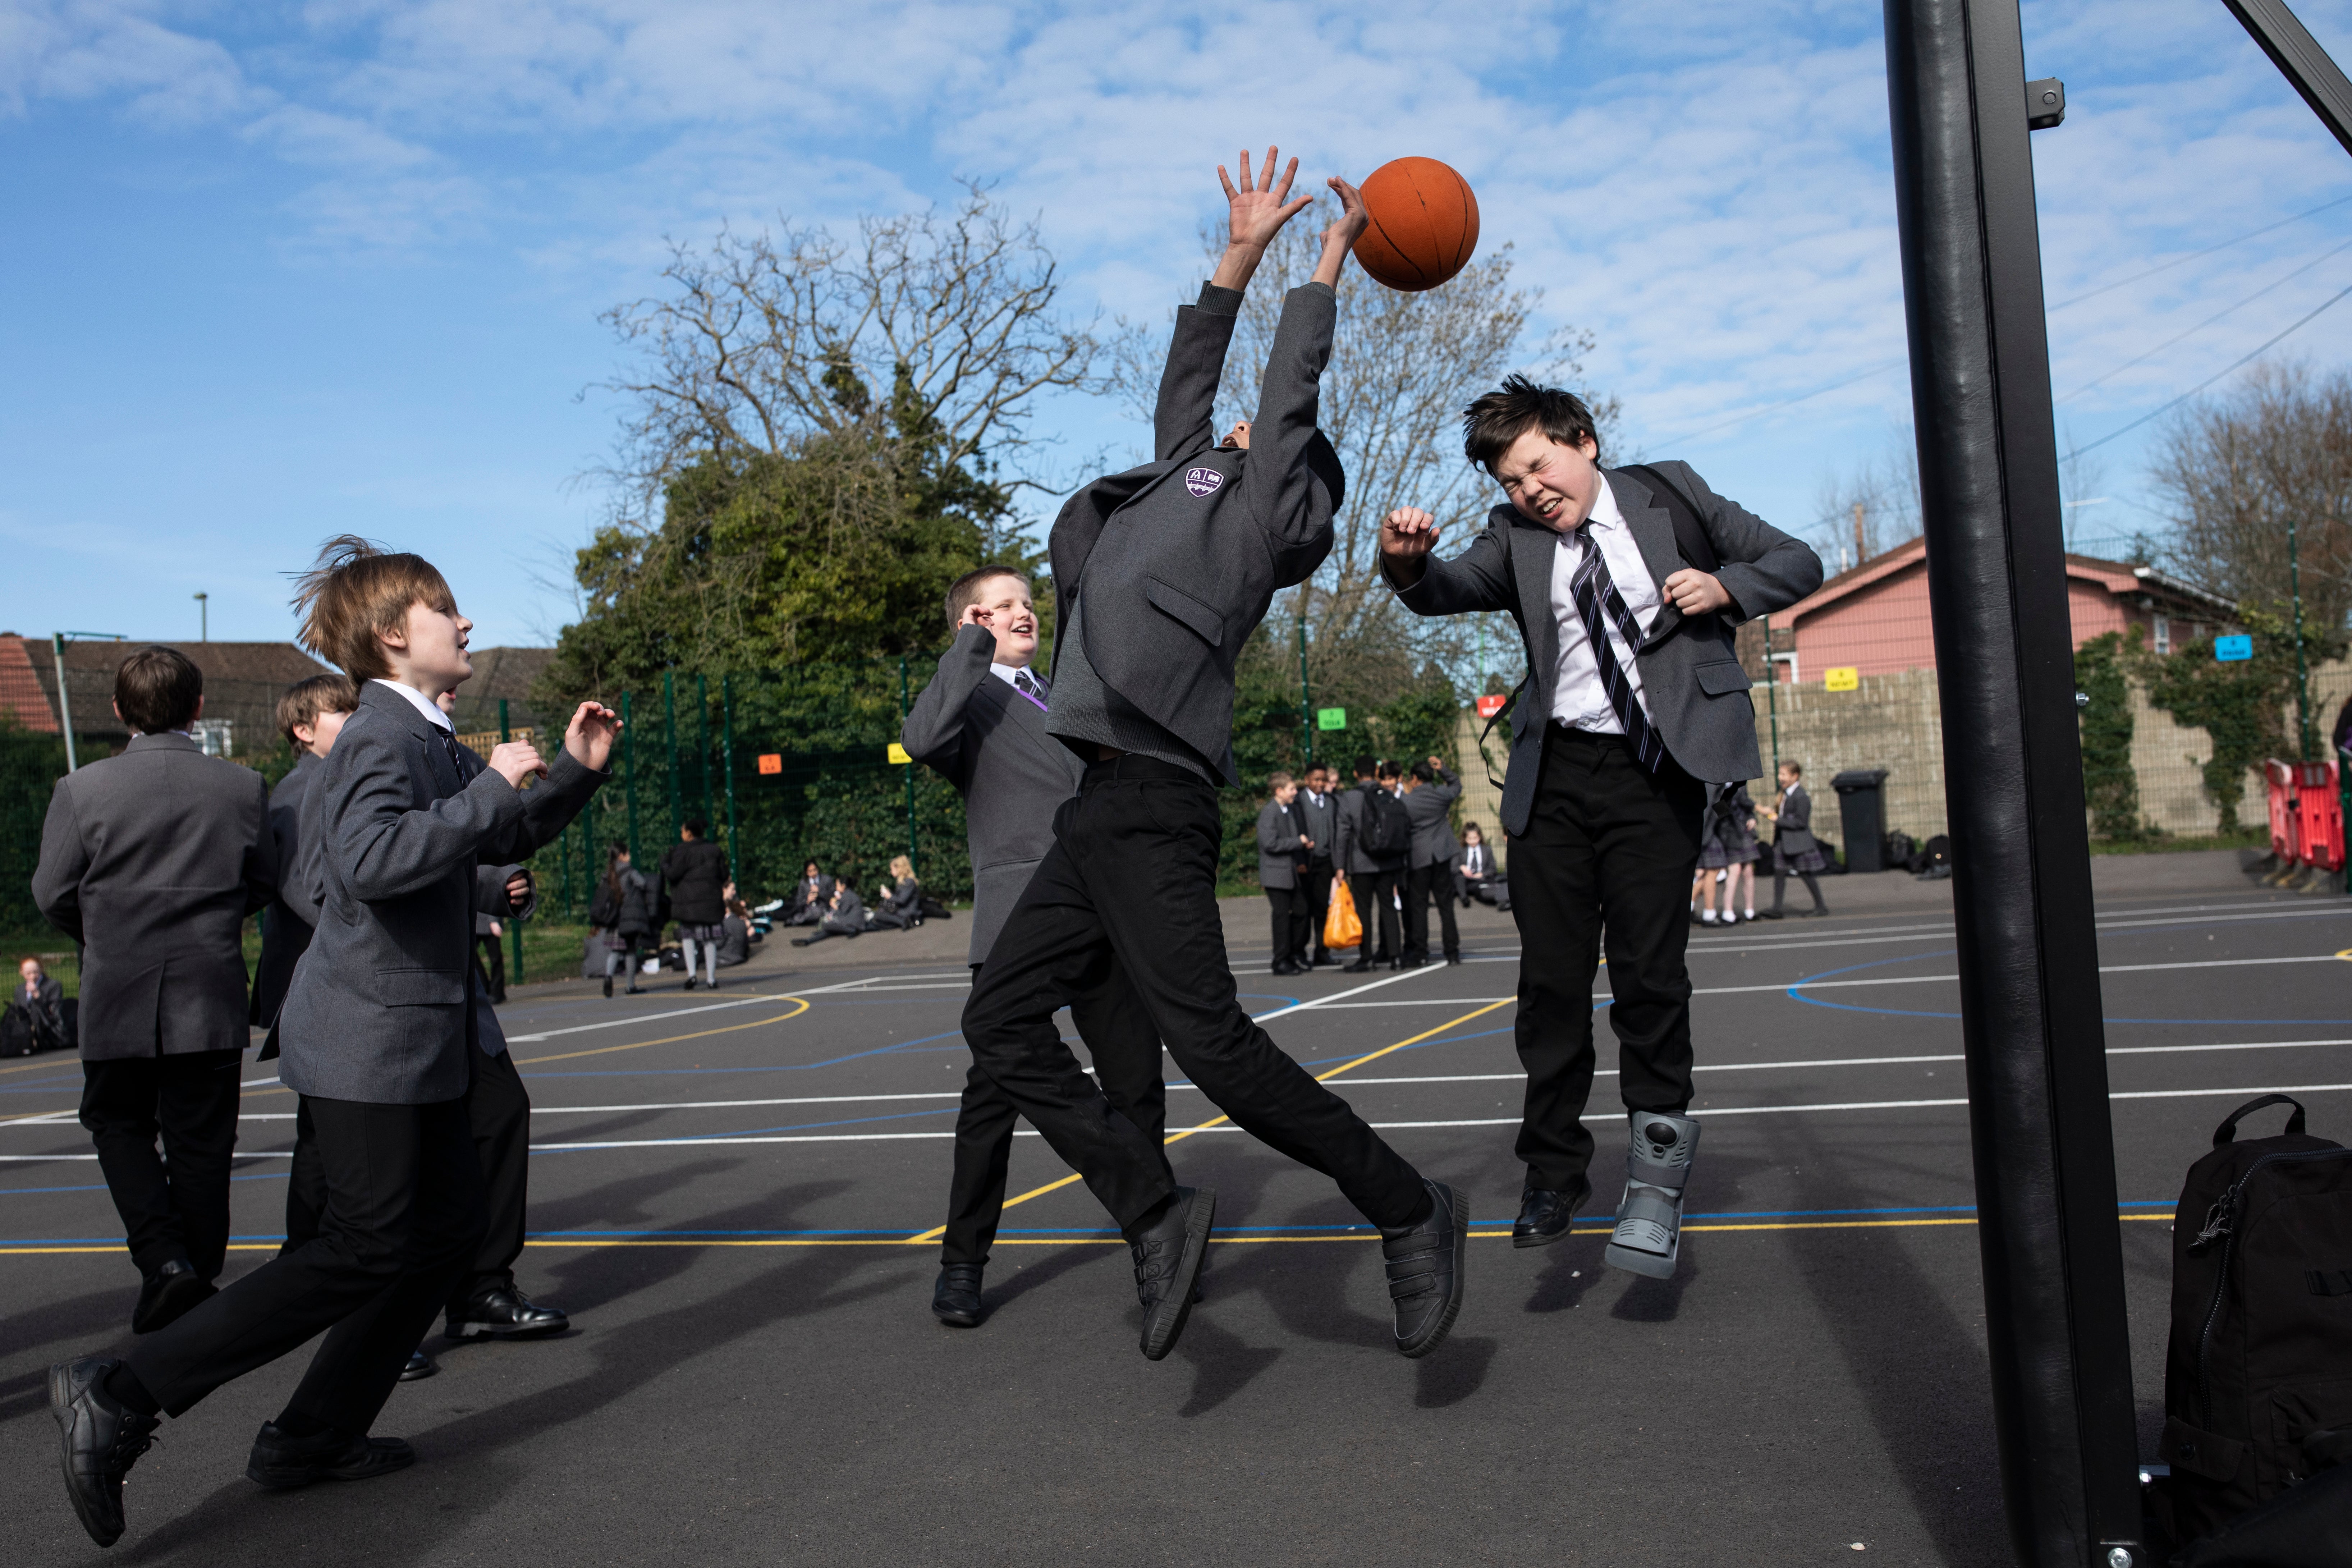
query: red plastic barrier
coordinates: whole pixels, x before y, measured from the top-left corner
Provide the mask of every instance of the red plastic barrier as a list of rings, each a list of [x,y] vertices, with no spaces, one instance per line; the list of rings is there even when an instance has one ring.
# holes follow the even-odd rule
[[[2282,866],[2301,859],[2298,815],[2292,794],[2295,776],[2295,765],[2271,758],[2264,764],[2268,800],[2270,845],[2272,852]]]
[[[2338,763],[2331,760],[2294,764],[2296,823],[2301,856],[2305,862],[2328,871],[2341,870],[2346,862],[2345,826],[2338,784]]]

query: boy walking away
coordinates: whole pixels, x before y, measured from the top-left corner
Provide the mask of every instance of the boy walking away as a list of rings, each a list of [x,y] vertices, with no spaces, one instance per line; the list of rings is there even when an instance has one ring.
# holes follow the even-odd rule
[[[1276,773],[1269,781],[1273,797],[1261,808],[1256,826],[1259,879],[1271,908],[1272,973],[1279,977],[1306,973],[1307,933],[1304,882],[1311,839],[1297,809],[1297,785],[1287,773]]]
[[[269,794],[268,822],[276,850],[278,887],[263,918],[263,945],[255,974],[248,1019],[252,1026],[266,1029],[275,1023],[297,963],[311,940],[319,911],[308,891],[299,830],[301,810],[344,721],[356,706],[356,690],[349,678],[338,673],[311,677],[289,688],[279,698],[276,711],[277,726],[297,755],[296,765]],[[269,1048],[260,1060],[277,1055]]]
[[[425,561],[348,537],[331,542],[297,596],[305,642],[360,682],[359,699],[306,805],[302,838],[315,842],[320,921],[279,1013],[280,1077],[309,1116],[326,1197],[320,1234],[201,1303],[120,1361],[93,1355],[50,1368],[49,1389],[70,1499],[88,1532],[103,1546],[122,1533],[121,1483],[166,1412],[177,1417],[216,1388],[325,1333],[307,1373],[280,1415],[260,1429],[246,1473],[266,1488],[373,1478],[414,1462],[406,1443],[367,1434],[409,1358],[484,1237],[484,1191],[466,1102],[477,1045],[477,1003],[468,955],[478,864],[515,862],[555,837],[602,782],[618,720],[597,702],[582,703],[551,766],[525,742],[497,746],[486,771],[467,784],[462,752],[434,700],[470,674],[467,622],[439,573]]]
[[[1363,935],[1356,961],[1343,967],[1343,973],[1364,973],[1380,966],[1401,967],[1403,948],[1400,934],[1399,897],[1407,868],[1411,829],[1401,802],[1380,782],[1378,760],[1368,754],[1354,759],[1355,786],[1337,796],[1337,858],[1354,901]]]
[[[1444,958],[1449,965],[1462,963],[1454,901],[1453,858],[1459,847],[1451,828],[1450,812],[1462,792],[1457,776],[1433,754],[1413,767],[1402,803],[1411,830],[1405,902],[1405,962],[1408,967],[1420,967],[1429,961],[1428,926],[1429,906],[1433,900],[1440,916]]]
[[[975,888],[968,959],[976,977],[1053,840],[1055,811],[1076,795],[1084,769],[1071,751],[1046,732],[1053,689],[1032,668],[1039,627],[1027,578],[1002,566],[982,566],[950,585],[945,607],[956,638],[904,721],[901,742],[909,754],[946,776],[964,798]],[[981,1321],[982,1273],[1001,1219],[1016,1110],[1013,1101],[974,1061],[963,1087],[933,1313],[950,1327],[971,1327]],[[1116,1110],[1157,1146],[1165,1134],[1160,1044],[1140,998],[1114,957],[1068,995],[1073,1019],[1092,1059],[1103,1093]]]
[[[1760,772],[1748,678],[1734,655],[1732,624],[1793,603],[1822,580],[1816,553],[1713,491],[1689,466],[1675,461],[1604,470],[1590,412],[1575,395],[1514,376],[1465,410],[1465,451],[1506,492],[1468,550],[1449,562],[1433,556],[1438,528],[1427,511],[1402,507],[1382,521],[1382,570],[1406,606],[1425,616],[1504,609],[1518,621],[1529,659],[1502,802],[1513,912],[1523,938],[1516,1035],[1528,1085],[1517,1151],[1528,1170],[1514,1245],[1531,1247],[1560,1240],[1590,1189],[1593,1140],[1580,1121],[1594,1076],[1591,984],[1605,936],[1629,1139],[1627,1179],[1607,1260],[1657,1278],[1672,1275],[1697,1123],[1684,1115],[1692,1094],[1686,910],[1709,785]]]
[[[1160,1144],[1126,1119],[1080,1070],[1055,1022],[1055,1010],[1118,962],[1136,985],[1167,1049],[1210,1100],[1269,1146],[1328,1175],[1382,1235],[1399,1351],[1418,1357],[1441,1342],[1459,1310],[1466,1205],[1448,1186],[1426,1180],[1269,1038],[1239,1006],[1214,893],[1223,835],[1215,783],[1238,783],[1231,750],[1235,661],[1279,589],[1304,582],[1328,554],[1345,478],[1317,423],[1319,376],[1330,353],[1340,268],[1368,222],[1360,193],[1335,177],[1345,214],[1328,228],[1314,279],[1286,297],[1247,447],[1213,446],[1212,406],[1244,290],[1274,235],[1309,201],[1285,203],[1297,163],[1276,181],[1270,150],[1263,183],[1226,181],[1232,240],[1197,305],[1181,310],[1157,402],[1154,462],[1092,483],[1064,506],[1049,542],[1064,622],[1055,641],[1055,697],[1046,727],[1087,763],[1076,799],[1057,813],[1055,837],[982,971],[963,1013],[964,1031],[981,1065],[1108,1210],[1129,1242],[1144,1317],[1140,1349],[1149,1359],[1164,1358],[1182,1330],[1213,1219],[1213,1193],[1173,1184]]]
[[[707,839],[707,824],[697,818],[688,820],[680,828],[681,842],[667,853],[659,865],[672,914],[678,925],[686,972],[685,990],[695,989],[698,949],[705,963],[704,988],[715,990],[719,944],[724,934],[725,908],[724,892],[727,883],[726,850]]]
[[[205,752],[188,732],[203,711],[202,673],[176,649],[154,647],[134,655],[119,668],[112,704],[133,735],[121,755],[93,763],[56,782],[31,890],[45,917],[83,946],[79,1033],[86,1081],[80,1110],[143,1283],[131,1322],[135,1333],[157,1331],[207,1298],[225,1262],[229,1216],[229,1178],[248,1013],[240,927],[277,889],[277,856],[261,775]]]
[[[1786,879],[1792,871],[1801,879],[1812,900],[1812,907],[1800,918],[1822,917],[1829,914],[1816,877],[1826,867],[1826,858],[1810,827],[1811,799],[1801,782],[1802,767],[1795,762],[1782,762],[1776,772],[1780,792],[1775,807],[1763,809],[1759,814],[1774,822],[1773,862],[1774,884],[1772,903],[1762,918],[1783,920]]]
[[[608,999],[612,994],[614,971],[625,962],[627,977],[626,994],[641,994],[642,952],[657,935],[656,898],[652,879],[635,868],[625,846],[616,843],[610,847],[607,871],[597,896],[601,910],[609,910],[614,922],[607,942],[603,994]]]

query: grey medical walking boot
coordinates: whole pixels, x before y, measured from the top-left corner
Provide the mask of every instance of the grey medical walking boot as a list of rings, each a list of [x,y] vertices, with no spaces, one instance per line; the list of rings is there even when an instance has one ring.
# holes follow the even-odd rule
[[[1628,1118],[1631,1141],[1627,1160],[1627,1183],[1617,1214],[1617,1223],[1603,1257],[1608,1265],[1657,1279],[1672,1278],[1678,1257],[1684,1194],[1700,1128],[1693,1119],[1660,1112],[1633,1112]]]

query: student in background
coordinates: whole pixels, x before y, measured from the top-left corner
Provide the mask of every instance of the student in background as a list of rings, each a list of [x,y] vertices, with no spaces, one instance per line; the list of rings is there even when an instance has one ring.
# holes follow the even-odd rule
[[[1305,973],[1307,936],[1305,901],[1301,886],[1312,844],[1296,807],[1298,787],[1289,773],[1277,772],[1268,780],[1272,796],[1261,809],[1256,825],[1259,879],[1271,907],[1272,974],[1284,977]]]
[[[615,842],[609,850],[607,873],[604,880],[607,906],[617,911],[605,961],[604,995],[612,996],[614,972],[625,961],[628,979],[625,994],[641,994],[642,951],[657,934],[655,891],[651,879],[634,868],[626,846]]]
[[[229,1176],[249,1011],[241,925],[278,892],[277,847],[269,830],[268,789],[259,773],[205,753],[188,732],[203,710],[203,678],[195,665],[174,648],[153,647],[132,655],[117,672],[113,707],[133,735],[121,755],[94,762],[56,781],[31,889],[44,915],[82,946],[79,1033],[85,1079],[79,1121],[89,1131],[143,1284],[131,1320],[135,1333],[159,1331],[212,1295],[229,1238]]]
[[[1758,811],[1744,781],[1734,784],[1717,801],[1717,836],[1723,847],[1728,874],[1722,887],[1720,923],[1731,923],[1735,918],[1752,921],[1758,918],[1755,903],[1755,866],[1760,855],[1757,829]]]
[[[64,1048],[74,1043],[67,1024],[62,987],[58,981],[46,973],[37,956],[27,956],[19,964],[19,981],[11,994],[5,1034],[7,1052],[28,1055],[42,1051]]]
[[[867,929],[914,929],[921,924],[920,906],[922,891],[909,856],[895,856],[888,866],[893,883],[878,890],[877,906],[867,914]]]
[[[1301,879],[1309,928],[1308,955],[1305,961],[1309,968],[1338,965],[1325,944],[1324,936],[1336,867],[1335,855],[1338,833],[1337,801],[1332,792],[1332,770],[1318,763],[1308,768],[1295,805],[1304,832],[1310,841],[1307,868]]]
[[[668,850],[659,866],[672,916],[677,922],[686,971],[685,990],[695,989],[698,950],[705,962],[704,987],[715,990],[718,947],[724,935],[726,870],[726,850],[707,839],[708,827],[699,817],[686,821],[680,827],[680,843]]]
[[[855,890],[853,872],[845,868],[834,880],[834,887],[816,931],[808,937],[792,939],[792,946],[806,947],[835,936],[855,938],[869,929],[867,914],[862,900]]]
[[[1762,914],[1765,919],[1782,920],[1787,876],[1794,872],[1812,897],[1812,908],[1801,913],[1803,919],[1825,916],[1828,912],[1816,876],[1826,867],[1826,858],[1810,827],[1811,799],[1802,784],[1802,767],[1796,762],[1781,762],[1777,771],[1780,793],[1775,807],[1759,812],[1775,824],[1773,847],[1774,892],[1772,906]]]
[[[1506,910],[1510,907],[1504,870],[1486,840],[1479,824],[1466,822],[1463,827],[1462,845],[1454,857],[1457,893],[1465,909],[1475,900]]]
[[[278,700],[276,717],[278,730],[297,754],[296,766],[270,791],[269,826],[276,847],[278,889],[263,917],[263,944],[254,979],[248,1018],[250,1025],[266,1029],[274,1023],[297,964],[310,942],[319,910],[308,891],[299,830],[302,807],[341,728],[357,703],[356,688],[340,672],[312,677],[289,687]]]
[[[1380,966],[1398,967],[1402,952],[1398,903],[1410,847],[1410,829],[1402,821],[1402,804],[1382,785],[1378,773],[1382,764],[1368,753],[1354,759],[1356,784],[1338,796],[1336,856],[1347,877],[1363,933],[1356,962],[1343,967],[1343,973],[1364,973]],[[1382,839],[1375,819],[1380,813],[1393,810],[1401,820],[1391,831],[1396,841],[1392,848]],[[1393,764],[1388,764],[1390,780],[1396,776]]]
[[[1424,966],[1429,961],[1428,920],[1430,903],[1434,901],[1440,916],[1443,954],[1448,965],[1462,963],[1452,891],[1452,861],[1458,846],[1449,824],[1452,806],[1463,793],[1457,776],[1434,754],[1413,766],[1402,802],[1412,834],[1408,857],[1404,914],[1405,961],[1408,967]]]
[[[780,923],[788,926],[816,925],[822,921],[830,905],[834,889],[834,879],[822,873],[816,861],[812,859],[806,863],[802,878],[795,883],[789,910]]]

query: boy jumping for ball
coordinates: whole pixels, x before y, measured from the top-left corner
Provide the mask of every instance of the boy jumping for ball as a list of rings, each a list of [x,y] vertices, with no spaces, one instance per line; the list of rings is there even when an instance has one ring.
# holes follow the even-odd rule
[[[1087,763],[1076,798],[1059,809],[1055,837],[982,968],[962,1018],[976,1060],[1118,1222],[1133,1251],[1146,1357],[1166,1356],[1184,1326],[1214,1209],[1212,1191],[1175,1186],[1160,1150],[1088,1081],[1053,1021],[1056,1007],[1096,986],[1113,963],[1130,976],[1164,1045],[1197,1087],[1249,1133],[1326,1174],[1382,1234],[1399,1351],[1423,1356],[1443,1341],[1460,1307],[1466,1205],[1449,1187],[1423,1177],[1275,1044],[1240,1008],[1223,942],[1214,884],[1223,833],[1215,785],[1238,782],[1231,750],[1235,659],[1278,590],[1303,582],[1328,555],[1345,476],[1317,423],[1319,376],[1330,354],[1340,270],[1368,220],[1360,192],[1333,177],[1344,213],[1326,231],[1314,279],[1286,296],[1246,447],[1213,445],[1212,406],[1244,291],[1275,235],[1311,202],[1287,199],[1297,160],[1279,177],[1271,148],[1257,183],[1244,154],[1239,188],[1219,169],[1230,205],[1230,243],[1196,305],[1180,310],[1157,404],[1155,461],[1094,482],[1066,504],[1049,541],[1063,627],[1055,640],[1052,709],[1045,728]]]

